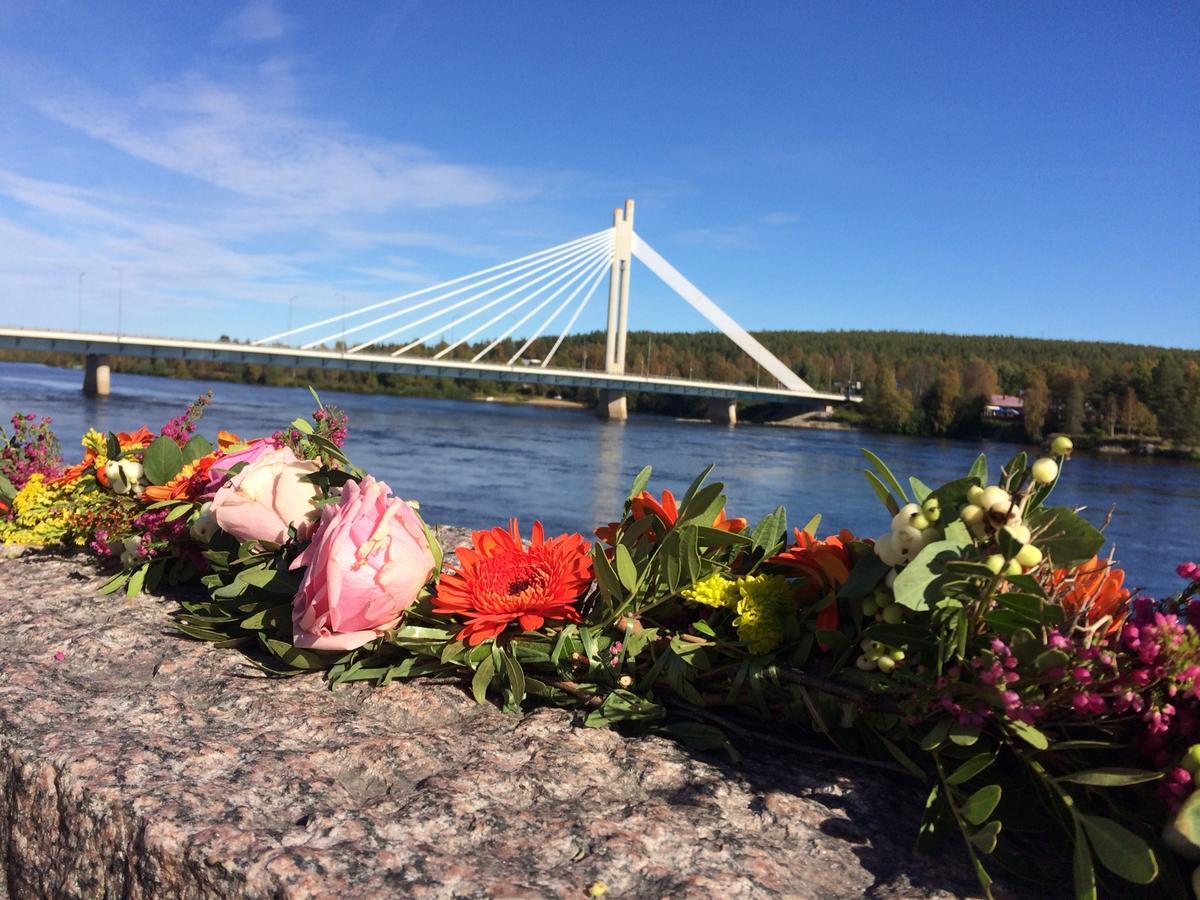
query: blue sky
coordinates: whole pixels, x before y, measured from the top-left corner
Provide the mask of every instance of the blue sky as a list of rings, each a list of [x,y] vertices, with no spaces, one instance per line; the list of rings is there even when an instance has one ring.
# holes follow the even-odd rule
[[[747,328],[895,329],[1108,339],[1200,348],[1200,7],[1194,3],[906,4],[451,2],[292,4],[256,0],[248,5],[54,2],[0,4],[0,321],[77,327],[81,280],[84,328],[115,329],[117,284],[122,279],[126,330],[174,335],[258,337],[285,327],[292,296],[297,323],[438,282],[603,228],[624,196],[637,198],[637,232]],[[635,266],[631,327],[701,329],[707,323]],[[575,330],[602,325],[603,299],[594,302]]]

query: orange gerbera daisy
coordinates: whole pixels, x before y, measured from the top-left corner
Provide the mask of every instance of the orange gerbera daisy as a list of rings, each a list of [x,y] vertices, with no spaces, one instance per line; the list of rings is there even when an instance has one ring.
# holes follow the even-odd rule
[[[1119,630],[1129,611],[1130,591],[1123,587],[1126,572],[1111,565],[1111,560],[1100,560],[1097,556],[1088,561],[1069,569],[1055,569],[1050,578],[1049,592],[1052,597],[1056,596],[1068,617],[1074,617],[1082,613],[1085,622],[1092,625],[1107,616],[1112,618],[1106,630],[1110,633]]]
[[[676,501],[670,490],[664,490],[661,501],[648,491],[644,490],[630,501],[632,521],[638,521],[652,513],[669,530],[677,522],[679,513]],[[711,527],[734,533],[740,532],[746,528],[748,523],[745,518],[728,518],[725,509],[720,509]],[[615,532],[621,523],[614,522],[595,530],[596,536],[609,545],[615,544]],[[652,542],[657,542],[657,536],[651,528],[647,533],[647,538]]]
[[[211,453],[192,462],[185,464],[177,475],[164,485],[148,485],[141,497],[148,502],[184,499],[195,500],[208,489],[208,471],[217,458],[216,453]]]
[[[839,619],[835,590],[848,580],[853,563],[850,552],[850,544],[856,539],[848,529],[842,529],[838,535],[819,540],[809,532],[796,528],[794,532],[796,542],[793,546],[771,558],[768,563],[789,569],[803,578],[799,586],[798,597],[802,603],[814,604],[825,598],[833,598],[818,614],[815,625],[819,630],[833,630],[838,627]]]
[[[472,546],[459,547],[456,551],[460,566],[441,576],[433,603],[433,611],[463,616],[467,623],[457,636],[473,646],[498,635],[511,623],[516,622],[524,631],[540,628],[548,618],[576,622],[582,621],[576,602],[590,586],[593,576],[588,543],[578,534],[565,534],[546,540],[541,522],[534,522],[530,547],[523,545],[516,519],[511,519],[507,529],[499,527],[472,533]]]

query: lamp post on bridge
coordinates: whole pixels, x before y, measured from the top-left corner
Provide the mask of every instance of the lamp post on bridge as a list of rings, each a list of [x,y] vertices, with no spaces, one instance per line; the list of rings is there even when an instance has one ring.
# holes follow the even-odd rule
[[[119,266],[113,266],[112,269],[118,273],[119,280],[118,285],[117,312],[117,338],[122,337],[122,317],[123,295],[123,267]]]
[[[334,296],[341,298],[342,318],[342,327],[341,350],[343,356],[346,352],[347,347],[346,338],[346,323],[347,313],[346,300],[343,292],[337,291]]]

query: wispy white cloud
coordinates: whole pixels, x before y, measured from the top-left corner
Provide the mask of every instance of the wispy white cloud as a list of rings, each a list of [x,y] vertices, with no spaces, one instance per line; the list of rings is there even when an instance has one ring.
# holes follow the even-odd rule
[[[773,227],[784,226],[797,223],[802,220],[800,215],[794,213],[783,211],[774,211],[762,215],[759,220],[764,225]]]
[[[288,20],[272,0],[255,0],[240,9],[228,15],[220,24],[217,31],[217,42],[224,44],[249,44],[273,41],[283,37],[288,27]]]
[[[758,246],[758,237],[754,228],[742,224],[724,227],[703,227],[683,230],[675,233],[674,240],[680,244],[705,246],[716,249],[750,249]]]
[[[427,284],[462,272],[442,271],[396,253],[403,250],[496,260],[497,245],[407,224],[414,218],[436,223],[442,212],[464,207],[481,208],[536,195],[539,185],[527,176],[444,159],[424,147],[366,136],[345,124],[306,114],[303,91],[287,60],[278,56],[236,76],[191,72],[123,95],[56,79],[51,93],[31,92],[30,106],[85,138],[73,172],[33,178],[37,165],[12,163],[0,170],[0,268],[7,276],[0,288],[0,318],[33,324],[45,320],[51,307],[70,309],[73,324],[81,270],[84,296],[97,295],[96,308],[109,317],[119,269],[127,301],[139,304],[144,319],[170,321],[168,328],[188,327],[186,310],[211,310],[266,321],[282,306],[318,310],[340,306],[339,291],[353,307],[388,295],[396,285]],[[133,186],[112,176],[110,168],[133,172],[149,164]],[[264,18],[242,36],[269,34]]]

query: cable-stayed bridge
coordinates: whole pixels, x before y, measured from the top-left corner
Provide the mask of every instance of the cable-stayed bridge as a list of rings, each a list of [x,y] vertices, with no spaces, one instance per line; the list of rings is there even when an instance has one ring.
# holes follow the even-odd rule
[[[333,369],[589,388],[599,391],[598,415],[625,419],[627,391],[708,397],[710,419],[721,422],[736,422],[736,402],[772,402],[806,406],[848,401],[846,395],[817,392],[675,269],[633,230],[634,203],[615,210],[610,228],[447,281],[264,337],[247,344],[38,329],[0,328],[0,347],[80,353],[86,358],[84,391],[100,395],[109,392],[109,356],[116,355]],[[776,386],[749,385],[627,374],[626,363],[631,266],[634,257],[731,340],[776,382]],[[595,372],[556,367],[551,364],[562,345],[608,275],[606,348],[603,369]],[[436,337],[466,327],[461,337],[425,356]],[[556,334],[549,350],[540,359],[526,356],[538,340]],[[481,335],[496,335],[467,359],[459,348],[479,346]],[[498,348],[512,349],[517,333],[526,334],[516,352],[496,355]]]

